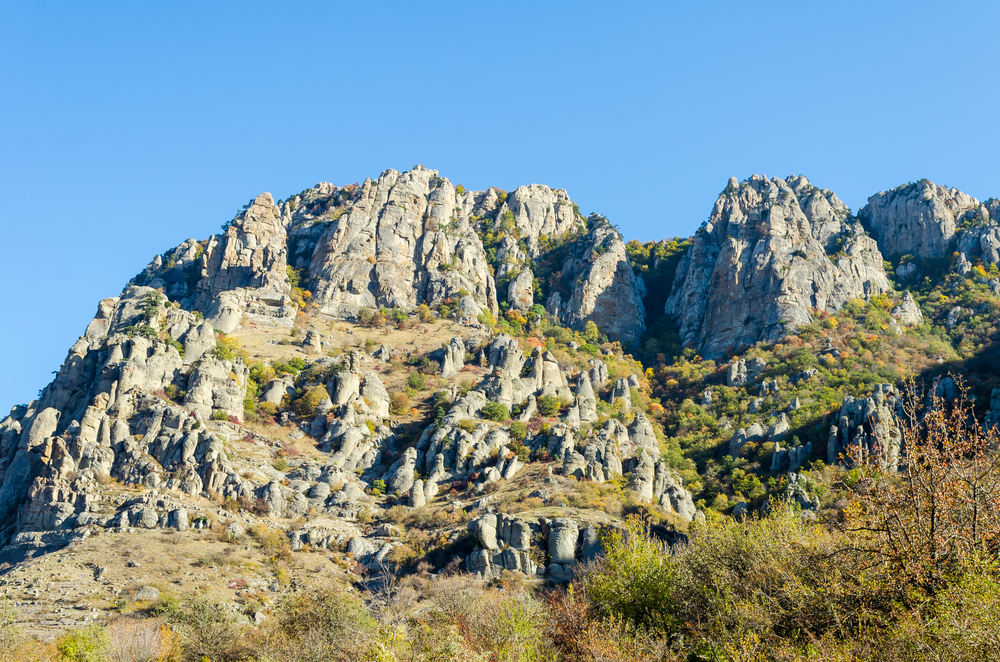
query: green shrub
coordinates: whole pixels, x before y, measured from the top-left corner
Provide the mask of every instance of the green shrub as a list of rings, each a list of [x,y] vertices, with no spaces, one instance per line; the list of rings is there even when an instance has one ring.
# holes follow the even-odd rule
[[[326,387],[321,385],[311,386],[300,398],[292,401],[291,406],[292,410],[298,415],[304,417],[312,416],[316,413],[316,409],[322,401],[328,397]]]
[[[380,496],[386,492],[387,487],[385,481],[382,479],[376,479],[371,485],[370,489],[373,496]]]
[[[510,425],[510,433],[513,439],[517,441],[522,441],[526,438],[527,430],[527,426],[524,422],[516,421]]]
[[[88,628],[70,631],[61,638],[56,647],[65,662],[105,662],[108,658],[110,640],[106,630],[98,625],[93,625]]]
[[[508,420],[510,417],[510,412],[506,405],[498,402],[491,402],[482,408],[480,414],[481,418],[493,421],[500,422]]]
[[[172,337],[168,336],[166,340],[165,339],[166,344],[172,347],[178,351],[179,355],[183,358],[184,354],[184,345]]]
[[[212,413],[212,420],[224,421],[228,420],[228,415],[223,409],[219,409]]]
[[[238,617],[228,609],[199,595],[176,619],[178,624],[186,658],[192,660],[206,659],[215,662],[234,662],[245,659],[246,649],[243,636],[243,626]]]
[[[386,656],[385,648],[378,654],[378,625],[361,598],[352,594],[343,584],[295,592],[279,604],[273,620],[267,625],[274,636],[264,637],[253,659],[280,660],[378,660],[397,659],[393,656]]]
[[[624,531],[616,529],[605,531],[601,538],[605,553],[604,557],[584,575],[582,579],[592,606],[598,613],[606,617],[619,617],[641,626],[669,630],[676,623],[672,594],[676,571],[671,561],[671,557],[664,544],[650,536],[644,522],[637,516],[627,517]]]
[[[544,416],[554,416],[558,414],[561,406],[560,401],[552,394],[540,396],[537,400],[538,411]]]
[[[177,386],[173,384],[171,384],[166,387],[165,392],[170,399],[175,402],[181,402],[186,394],[186,392],[182,390]]]
[[[425,376],[418,372],[413,372],[408,375],[406,383],[409,388],[421,391],[426,390],[427,386]]]
[[[244,354],[240,341],[236,338],[232,337],[220,332],[216,332],[216,345],[211,352],[211,356],[219,360],[233,361]]]

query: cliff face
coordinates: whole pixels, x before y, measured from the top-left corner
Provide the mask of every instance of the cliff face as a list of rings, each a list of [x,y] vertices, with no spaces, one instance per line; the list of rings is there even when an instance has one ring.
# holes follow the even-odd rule
[[[561,290],[553,305],[563,322],[580,329],[592,320],[612,338],[635,344],[645,327],[640,282],[631,271],[621,237],[604,221],[590,223],[581,216],[566,191],[535,184],[518,188],[508,194],[498,189],[471,192],[419,165],[403,174],[389,169],[377,179],[341,188],[324,182],[275,206],[270,194],[259,195],[224,231],[205,242],[191,240],[153,260],[136,280],[136,284],[159,287],[186,309],[203,312],[217,330],[229,332],[243,320],[288,325],[295,314],[286,267],[297,269],[324,316],[351,320],[364,308],[401,308],[410,310],[419,305],[458,304],[458,318],[474,323],[482,312],[498,314],[502,303],[521,311],[552,302],[550,289]],[[570,285],[548,289],[548,283],[536,283],[538,262],[545,262]]]
[[[890,289],[878,246],[850,217],[849,210],[831,191],[815,188],[803,177],[790,177],[784,180],[756,175],[739,184],[734,177],[716,202],[708,223],[695,235],[691,249],[680,263],[666,310],[678,323],[683,341],[699,346],[704,356],[716,357],[748,347],[759,340],[776,341],[790,328],[811,322],[811,309],[836,310],[853,297],[864,299]]]
[[[594,229],[575,245],[570,257],[562,264],[563,280],[571,280],[570,297],[562,302],[559,292],[553,292],[549,298],[547,309],[568,326],[581,328],[592,319],[609,336],[635,345],[644,329],[643,284],[633,273],[621,237],[607,224],[599,221],[594,224]]]
[[[868,224],[882,251],[887,256],[909,254],[919,258],[930,258],[943,257],[948,253],[949,244],[966,213],[975,210],[980,206],[978,201],[956,189],[940,186],[926,180],[917,183],[901,186],[885,192],[881,192],[869,198],[868,204],[859,211],[859,217]]]
[[[968,276],[975,261],[980,260],[986,265],[1000,263],[1000,200],[991,199],[982,203],[957,189],[940,186],[926,180],[909,184],[870,197],[867,205],[859,212],[859,216],[870,228],[888,258],[898,259],[896,273],[902,280],[914,282],[934,271],[923,268],[922,259],[957,257],[951,267],[963,276]],[[1000,292],[1000,280],[993,279],[989,283],[993,292]]]
[[[388,170],[376,181],[366,180],[348,207],[329,224],[318,240],[310,260],[309,271],[315,300],[322,306],[323,313],[335,317],[354,316],[363,307],[390,307],[411,308],[422,303],[434,304],[449,298],[461,299],[469,296],[481,309],[496,313],[498,305],[496,287],[482,242],[469,221],[473,214],[486,214],[495,200],[486,194],[457,193],[453,185],[430,170],[417,168],[403,174]]]

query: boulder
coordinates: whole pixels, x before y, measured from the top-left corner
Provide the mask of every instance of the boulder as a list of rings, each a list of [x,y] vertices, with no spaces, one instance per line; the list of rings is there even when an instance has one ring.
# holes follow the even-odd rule
[[[549,555],[552,563],[563,565],[571,565],[576,563],[576,549],[579,536],[579,527],[574,520],[567,518],[557,518],[549,522],[547,529],[547,538]]]

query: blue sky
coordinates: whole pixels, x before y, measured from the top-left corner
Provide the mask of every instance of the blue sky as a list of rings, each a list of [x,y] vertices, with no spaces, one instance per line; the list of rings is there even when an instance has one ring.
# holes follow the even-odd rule
[[[154,255],[191,237],[205,238],[262,190],[283,198],[323,180],[343,184],[421,163],[470,188],[541,183],[567,188],[584,212],[603,212],[631,238],[646,240],[691,233],[705,217],[730,176],[805,174],[817,185],[835,190],[854,211],[874,192],[924,177],[983,198],[1000,195],[997,115],[1000,54],[994,43],[1000,8],[996,3],[854,2],[830,3],[730,2],[320,3],[131,3],[7,2],[0,3],[0,190],[5,204],[0,259],[0,406],[28,401],[50,378],[105,296],[114,296]]]

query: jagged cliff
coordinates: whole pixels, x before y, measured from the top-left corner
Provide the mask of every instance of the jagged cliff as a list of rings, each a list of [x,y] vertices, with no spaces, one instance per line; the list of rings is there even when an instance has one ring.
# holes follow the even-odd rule
[[[581,329],[591,320],[611,337],[632,345],[645,328],[641,284],[632,272],[620,235],[602,218],[583,219],[565,191],[539,185],[521,186],[508,194],[498,189],[467,191],[421,165],[403,173],[388,169],[377,179],[341,188],[323,183],[275,205],[269,193],[257,197],[221,234],[201,243],[191,240],[153,260],[135,283],[161,287],[185,309],[203,312],[217,330],[230,331],[244,318],[288,323],[296,311],[290,303],[286,265],[299,269],[323,316],[352,320],[363,308],[412,308],[422,304],[434,306],[446,301],[457,303],[461,317],[474,322],[483,311],[496,315],[502,303],[524,312],[534,304],[547,305],[570,326]],[[553,245],[569,249],[568,256],[549,268],[562,275],[561,283],[539,282],[532,270],[551,254]]]
[[[756,175],[739,184],[733,177],[716,202],[708,222],[695,235],[692,246],[679,265],[665,312],[677,320],[683,340],[700,348],[704,356],[715,357],[742,350],[758,341],[775,341],[789,329],[812,321],[811,310],[836,310],[853,297],[863,299],[891,289],[882,266],[882,256],[877,245],[851,217],[848,208],[830,191],[812,186],[804,177],[796,176],[784,180]]]
[[[242,503],[285,527],[308,512],[329,520],[354,520],[387,491],[392,502],[417,510],[468,490],[478,503],[470,531],[478,547],[463,550],[466,568],[489,578],[509,569],[567,580],[577,559],[593,554],[597,528],[583,516],[532,518],[488,512],[492,490],[549,462],[546,482],[609,484],[683,522],[696,517],[693,464],[662,438],[664,406],[650,400],[652,374],[623,355],[622,346],[590,334],[588,343],[556,323],[584,332],[592,321],[612,340],[635,346],[645,330],[644,283],[634,274],[621,235],[601,216],[582,217],[566,192],[539,185],[471,192],[422,167],[343,187],[323,183],[277,203],[266,193],[255,198],[218,234],[204,241],[189,240],[155,258],[118,297],[106,298],[49,387],[0,423],[0,557],[15,560],[97,532],[186,526],[209,516],[218,499]],[[1000,249],[999,205],[926,183],[875,195],[859,216],[881,244],[834,194],[797,175],[783,180],[756,175],[741,183],[732,178],[677,267],[666,307],[684,341],[709,359],[736,354],[761,341],[772,342],[853,300],[881,302],[863,328],[897,335],[928,320],[911,292],[894,292],[883,268],[883,254],[911,254],[895,271],[903,279],[956,249],[954,267],[964,278],[976,260],[995,265]],[[796,358],[810,367],[779,381],[760,358],[735,358],[725,372],[726,399],[742,399],[739,424],[699,420],[723,441],[717,454],[753,458],[766,445],[772,475],[799,471],[814,455],[834,462],[856,446],[896,467],[901,457],[894,386],[885,383],[840,400],[836,410],[782,396],[780,390],[811,382],[821,369],[849,371],[854,364],[837,362],[880,351],[873,337],[862,332]],[[375,567],[399,542],[364,529],[315,526],[287,532],[293,546],[348,546],[354,560]],[[403,323],[423,303],[436,310],[418,331],[395,337],[394,323],[379,329],[381,346],[375,348],[374,330],[350,324],[371,308],[396,308]],[[803,405],[826,424],[816,443],[796,444],[790,422]],[[424,374],[441,379],[421,414],[413,402]],[[506,335],[490,322],[503,311],[535,333]],[[242,338],[254,353],[244,357],[227,349],[220,332]],[[297,438],[308,440],[311,456],[281,465]],[[805,482],[790,478],[786,494],[811,508]],[[968,312],[957,306],[934,319],[951,330]],[[245,428],[247,412],[268,420],[264,433]],[[710,384],[699,393],[704,413],[714,407]],[[107,483],[149,492],[126,498]],[[668,402],[680,384],[675,380],[657,396]],[[429,350],[420,343],[438,321],[437,333]],[[980,270],[974,284],[1000,288]]]
[[[522,466],[509,431],[481,422],[471,431],[458,425],[478,418],[488,403],[533,410],[536,397],[554,394],[573,404],[548,434],[528,436],[522,443],[531,452],[555,451],[575,461],[568,471],[605,481],[622,472],[622,462],[636,456],[634,433],[659,458],[651,428],[611,429],[580,453],[574,451],[581,422],[596,421],[597,393],[607,378],[607,368],[596,358],[582,375],[537,349],[527,360],[515,340],[503,335],[490,343],[484,321],[505,309],[533,315],[547,302],[554,318],[581,330],[591,321],[612,338],[635,343],[644,327],[640,282],[632,273],[621,237],[603,217],[582,218],[566,192],[532,184],[512,191],[465,191],[428,169],[417,167],[406,173],[388,170],[377,180],[341,188],[324,183],[277,204],[267,192],[256,197],[218,234],[205,241],[189,240],[155,258],[118,297],[106,299],[56,376],[36,401],[15,409],[0,424],[0,545],[4,559],[13,560],[84,538],[94,529],[183,528],[195,515],[181,500],[207,496],[260,505],[272,517],[297,517],[311,508],[335,517],[353,517],[366,501],[362,490],[379,480],[418,506],[455,482],[483,487],[514,476]],[[443,353],[441,375],[450,379],[463,369],[468,353],[476,354],[487,374],[457,401],[446,419],[426,428],[420,442],[403,453],[390,426],[390,397],[378,370],[402,350],[383,345],[378,358],[359,352],[313,359],[307,384],[287,374],[250,387],[250,359],[233,352],[216,334],[235,333],[254,346],[270,333],[288,333],[300,319],[353,320],[365,309],[393,308],[411,311],[424,303],[466,326],[468,338],[453,337]],[[286,408],[281,419],[291,425],[288,401],[312,387],[326,394],[302,412],[298,426],[330,460],[292,479],[264,463],[238,469],[228,443],[258,402]],[[693,513],[690,497],[666,468],[646,459],[648,501],[660,499],[665,490],[689,519]],[[109,480],[166,494],[158,499],[108,500],[104,484]],[[314,326],[291,351],[326,355],[331,342]],[[282,444],[250,432],[243,441],[265,448]],[[307,308],[291,278],[311,291],[314,305]],[[334,495],[331,484],[350,486]]]

